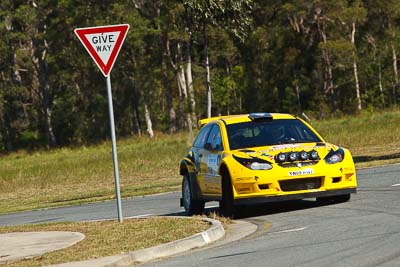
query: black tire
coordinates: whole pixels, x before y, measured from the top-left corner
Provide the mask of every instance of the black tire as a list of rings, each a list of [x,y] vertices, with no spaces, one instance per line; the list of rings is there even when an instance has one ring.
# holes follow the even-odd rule
[[[337,203],[341,203],[349,201],[351,197],[351,194],[346,194],[342,195],[333,196],[325,197],[320,197],[316,199],[318,203],[324,204]]]
[[[220,202],[220,208],[222,215],[228,218],[233,218],[235,214],[235,207],[233,201],[233,190],[230,177],[226,170],[222,174],[222,199]]]
[[[194,199],[193,196],[192,188],[190,180],[188,174],[185,174],[183,178],[182,185],[182,196],[183,204],[185,211],[186,215],[191,216],[195,214],[200,214],[204,213],[205,201],[199,200]]]

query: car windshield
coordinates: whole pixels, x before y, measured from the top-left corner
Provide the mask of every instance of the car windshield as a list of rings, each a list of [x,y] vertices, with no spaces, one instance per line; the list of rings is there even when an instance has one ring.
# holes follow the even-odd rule
[[[321,142],[319,137],[298,119],[279,119],[265,122],[246,122],[227,125],[227,129],[230,147],[232,150],[241,148],[245,148],[283,144],[298,143]]]

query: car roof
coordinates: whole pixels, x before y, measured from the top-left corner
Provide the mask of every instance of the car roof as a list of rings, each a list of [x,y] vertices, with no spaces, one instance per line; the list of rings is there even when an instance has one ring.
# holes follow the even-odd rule
[[[258,118],[256,119],[264,118],[268,118],[273,120],[278,119],[295,119],[294,115],[289,114],[277,113],[252,113],[248,114],[232,115],[224,116],[220,116],[203,119],[199,121],[201,126],[205,125],[205,124],[210,122],[219,120],[223,121],[226,125],[244,122],[249,122],[253,120],[251,119]]]

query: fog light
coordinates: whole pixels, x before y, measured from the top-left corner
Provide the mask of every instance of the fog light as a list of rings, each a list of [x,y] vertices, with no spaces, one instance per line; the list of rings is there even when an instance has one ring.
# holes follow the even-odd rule
[[[289,160],[292,161],[296,161],[298,157],[298,153],[296,152],[291,152],[289,155]]]
[[[279,163],[285,162],[287,159],[287,155],[284,153],[279,153],[276,157],[276,161]]]
[[[300,153],[300,156],[301,160],[307,160],[309,156],[307,152],[303,151]]]
[[[313,149],[310,153],[310,159],[314,160],[318,160],[319,158],[318,152],[314,150]]]

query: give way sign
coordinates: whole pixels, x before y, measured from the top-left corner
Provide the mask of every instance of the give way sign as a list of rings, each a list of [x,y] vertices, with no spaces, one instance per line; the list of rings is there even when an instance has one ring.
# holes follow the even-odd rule
[[[83,28],[78,28],[74,31],[77,36],[90,55],[97,65],[105,77],[108,77],[111,71],[129,29],[129,24],[122,24],[118,25],[113,25],[93,27]]]
[[[112,144],[112,152],[114,167],[114,174],[116,191],[117,207],[119,222],[122,222],[122,215],[121,200],[118,165],[114,119],[112,97],[110,73],[118,54],[127,34],[129,28],[129,24],[121,24],[119,25],[114,25],[94,27],[84,28],[78,28],[74,31],[77,36],[90,55],[106,78],[107,89],[110,120],[110,129]]]

